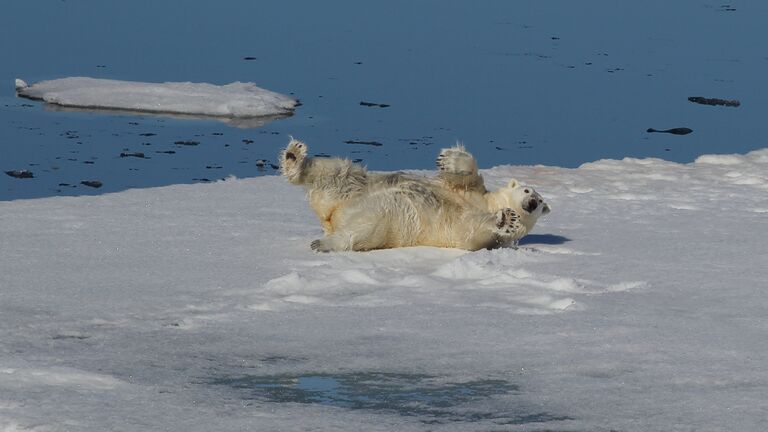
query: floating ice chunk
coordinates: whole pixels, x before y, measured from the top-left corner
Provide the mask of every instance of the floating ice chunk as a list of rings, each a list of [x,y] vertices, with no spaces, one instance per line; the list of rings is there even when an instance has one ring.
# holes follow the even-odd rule
[[[149,83],[123,81],[82,77],[71,77],[40,82],[28,85],[22,80],[16,79],[16,90],[18,95],[24,97],[66,107],[89,109],[121,110],[152,113],[190,115],[233,118],[248,118],[291,114],[297,105],[297,99],[261,88],[252,83],[235,82],[225,85],[183,82]]]

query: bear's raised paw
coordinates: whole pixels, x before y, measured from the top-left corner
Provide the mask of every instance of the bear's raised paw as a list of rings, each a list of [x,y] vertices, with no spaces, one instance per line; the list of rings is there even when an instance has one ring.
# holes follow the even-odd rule
[[[282,173],[291,183],[295,183],[299,181],[300,173],[300,168],[304,160],[307,156],[307,145],[299,140],[292,139],[287,147],[283,151],[280,156],[280,168]]]
[[[436,160],[436,164],[439,171],[445,174],[462,175],[472,175],[476,173],[476,163],[472,155],[467,152],[462,146],[457,146],[455,147],[442,149]]]
[[[282,161],[285,165],[285,163],[299,163],[306,157],[307,151],[307,146],[301,141],[295,139],[290,141],[283,153]]]

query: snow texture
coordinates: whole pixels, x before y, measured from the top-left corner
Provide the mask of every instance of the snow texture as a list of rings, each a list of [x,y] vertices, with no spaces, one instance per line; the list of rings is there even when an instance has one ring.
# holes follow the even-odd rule
[[[766,244],[768,240],[768,148],[743,155],[709,155],[684,165],[653,159],[602,160],[575,168],[503,166],[483,171],[488,187],[500,187],[512,176],[534,185],[554,207],[517,249],[471,252],[423,247],[356,253],[314,254],[308,246],[322,232],[301,191],[278,177],[231,179],[210,184],[180,185],[103,195],[0,202],[0,431],[293,430],[322,431],[502,430],[617,431],[763,431],[768,417],[768,345]]]
[[[261,88],[252,83],[235,82],[225,85],[184,82],[148,83],[123,81],[82,77],[66,78],[39,82],[28,86],[23,80],[17,79],[15,84],[18,95],[24,97],[66,107],[89,109],[123,110],[139,112],[233,118],[247,118],[291,114],[298,103],[296,99]]]

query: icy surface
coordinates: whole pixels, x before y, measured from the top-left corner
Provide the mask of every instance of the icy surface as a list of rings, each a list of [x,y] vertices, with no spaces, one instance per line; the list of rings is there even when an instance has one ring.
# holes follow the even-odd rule
[[[293,98],[261,88],[252,83],[237,82],[224,85],[184,82],[150,83],[124,81],[83,77],[66,78],[39,82],[28,86],[24,81],[17,79],[15,83],[18,95],[44,101],[51,104],[76,108],[125,110],[141,112],[239,118],[246,118],[290,114],[298,102]]]
[[[601,160],[575,169],[503,166],[483,171],[488,185],[498,187],[511,176],[535,185],[553,206],[553,213],[542,219],[520,248],[468,253],[454,249],[412,248],[361,253],[313,254],[307,246],[321,231],[301,191],[277,176],[128,191],[93,197],[63,197],[0,203],[0,431],[290,430],[403,431],[415,430],[712,431],[763,431],[768,417],[768,344],[766,243],[768,239],[768,149],[743,155],[707,155],[686,166],[655,159]]]

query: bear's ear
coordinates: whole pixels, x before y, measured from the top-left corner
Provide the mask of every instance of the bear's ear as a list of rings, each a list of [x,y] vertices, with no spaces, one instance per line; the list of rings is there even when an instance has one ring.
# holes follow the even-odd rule
[[[548,203],[544,203],[542,209],[542,215],[545,215],[551,212],[551,208]]]
[[[519,182],[515,179],[511,179],[508,184],[508,187],[513,189],[519,186]]]

